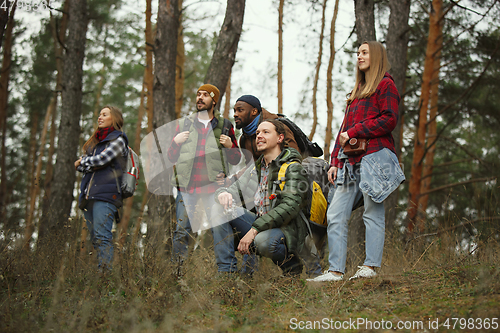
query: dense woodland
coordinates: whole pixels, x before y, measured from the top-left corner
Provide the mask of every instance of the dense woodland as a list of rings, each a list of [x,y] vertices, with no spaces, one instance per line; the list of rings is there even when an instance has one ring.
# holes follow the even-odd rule
[[[1,174],[0,210],[1,248],[23,248],[37,252],[45,243],[62,245],[77,239],[85,240],[85,230],[80,238],[79,213],[74,204],[78,180],[72,164],[95,124],[97,112],[106,104],[118,105],[123,110],[132,147],[138,150],[141,138],[152,130],[189,112],[195,90],[203,82],[215,83],[228,98],[221,110],[228,118],[232,115],[230,76],[237,52],[246,1],[228,1],[224,22],[218,35],[195,34],[185,27],[202,17],[181,1],[160,2],[156,18],[152,17],[149,0],[143,17],[120,12],[122,1],[65,1],[63,8],[52,8],[50,19],[42,21],[42,29],[27,40],[24,28],[16,24],[16,5],[2,16],[2,63],[0,101],[2,135],[0,164]],[[326,1],[281,1],[276,4],[277,28],[280,37],[286,26],[286,7],[302,6],[318,23],[308,25],[315,39],[317,59],[312,59],[312,90],[304,91],[306,103],[296,110],[286,110],[312,139],[323,140],[327,159],[337,130],[333,121],[333,82],[340,80],[332,70],[336,54],[343,52],[352,54],[360,41],[376,39],[385,42],[392,65],[391,72],[403,97],[400,107],[400,123],[394,133],[408,180],[388,203],[388,228],[408,241],[417,235],[453,228],[462,233],[464,241],[475,243],[478,237],[498,237],[495,226],[498,220],[498,147],[499,105],[496,101],[498,84],[500,32],[496,18],[500,12],[498,1],[354,1],[356,21],[351,34],[339,50],[334,48],[338,2],[331,22],[325,22]],[[145,231],[146,241],[169,239],[171,209],[169,197],[151,197],[142,181],[134,198],[126,201],[124,221],[119,225],[120,244],[137,245],[137,236]],[[282,112],[282,65],[283,41],[281,36],[277,47],[280,51],[276,76],[269,77],[278,85],[278,111]],[[18,55],[11,50],[24,38],[32,51],[27,55]],[[319,134],[318,117],[326,120],[326,131]],[[304,116],[314,119],[312,123],[300,123]],[[327,81],[320,82],[320,70]]]
[[[219,106],[226,117],[232,118],[231,74],[238,48],[245,12],[245,0],[217,1],[225,8],[224,20],[218,33],[194,32],[188,26],[212,19],[187,0],[159,1],[156,18],[152,16],[151,0],[147,0],[143,16],[122,12],[122,0],[65,0],[61,8],[52,8],[49,19],[43,19],[40,30],[29,37],[16,19],[19,8],[1,9],[2,65],[0,76],[0,252],[42,258],[52,274],[57,274],[63,255],[86,256],[91,251],[81,213],[75,203],[80,180],[72,165],[95,126],[98,112],[107,103],[123,109],[130,146],[140,153],[140,140],[155,128],[191,112],[196,89],[205,82],[217,85],[228,101]],[[336,40],[336,23],[339,0],[274,0],[279,53],[278,64],[264,81],[277,86],[278,110],[293,118],[314,141],[324,142],[325,158],[329,157],[340,121],[334,118],[334,98],[339,98],[339,87],[346,74],[354,75],[354,53],[361,41],[377,39],[385,44],[392,66],[391,73],[402,97],[398,127],[393,133],[407,180],[386,202],[387,233],[409,248],[416,243],[431,243],[436,235],[451,231],[456,237],[452,247],[457,251],[482,251],[481,243],[499,240],[500,106],[500,2],[496,0],[352,0],[356,19],[347,40]],[[123,253],[137,249],[145,256],[169,255],[174,209],[172,196],[156,196],[147,191],[143,176],[135,196],[125,201],[122,222],[117,225],[115,261],[119,262]],[[304,52],[311,67],[310,81],[304,83],[304,101],[294,110],[282,110],[282,99],[291,98],[282,88],[282,72],[289,70],[282,63],[282,55],[287,46],[281,36],[293,18],[286,16],[296,6],[312,17],[303,32],[309,41]],[[352,229],[351,241],[363,243],[360,213],[354,212],[352,223],[361,227]],[[333,71],[334,64],[341,59],[346,70]],[[28,53],[16,54],[16,44],[30,49]],[[350,251],[354,254],[360,250],[353,246]]]

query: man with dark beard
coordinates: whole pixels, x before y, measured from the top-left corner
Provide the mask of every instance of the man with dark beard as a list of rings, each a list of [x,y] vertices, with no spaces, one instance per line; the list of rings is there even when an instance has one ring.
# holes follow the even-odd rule
[[[244,95],[238,98],[234,106],[234,120],[237,129],[242,129],[243,133],[240,138],[240,146],[245,155],[248,164],[250,157],[248,152],[251,152],[255,161],[259,158],[262,153],[257,150],[256,143],[256,131],[259,124],[264,120],[277,119],[278,115],[269,112],[261,107],[261,104],[259,99],[252,95]],[[285,142],[287,147],[294,148],[300,153],[304,153],[299,149],[293,133],[285,124]]]
[[[237,270],[233,244],[229,241],[232,230],[228,224],[219,224],[211,217],[211,210],[214,204],[214,192],[219,188],[216,177],[220,172],[228,174],[228,163],[235,165],[239,163],[241,156],[235,136],[233,127],[229,120],[223,118],[214,110],[220,94],[218,88],[210,84],[204,84],[197,90],[196,106],[197,112],[179,121],[174,138],[168,151],[168,159],[175,164],[175,171],[172,183],[180,192],[182,196],[177,205],[177,225],[173,239],[173,259],[181,263],[187,258],[189,237],[193,231],[208,229],[202,226],[200,216],[195,214],[199,201],[203,204],[214,239],[214,250],[219,272],[232,273]],[[185,208],[183,209],[182,200]]]

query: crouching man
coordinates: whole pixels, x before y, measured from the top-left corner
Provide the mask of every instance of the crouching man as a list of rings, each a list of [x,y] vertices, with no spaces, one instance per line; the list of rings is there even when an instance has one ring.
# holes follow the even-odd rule
[[[307,177],[305,171],[300,163],[302,159],[298,151],[292,148],[285,148],[285,129],[283,124],[276,120],[264,120],[258,127],[256,133],[256,142],[257,150],[262,154],[253,167],[247,169],[237,182],[226,188],[219,188],[215,193],[215,201],[221,204],[224,209],[234,209],[233,205],[234,199],[239,199],[238,184],[244,198],[254,198],[256,214],[238,207],[236,217],[228,222],[241,238],[237,250],[242,254],[257,254],[269,258],[282,269],[284,274],[300,274],[303,267],[301,258],[308,262],[309,252],[305,244],[305,239],[307,235],[307,227],[299,215],[302,208],[306,206],[308,198],[307,191]],[[284,187],[277,186],[278,174],[281,166],[287,162],[300,162],[291,164],[286,170]]]

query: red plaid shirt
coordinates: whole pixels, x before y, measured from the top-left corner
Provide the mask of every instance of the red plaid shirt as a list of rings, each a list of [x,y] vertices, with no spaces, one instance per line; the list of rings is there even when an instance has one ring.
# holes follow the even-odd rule
[[[346,131],[350,138],[365,138],[370,139],[366,153],[361,155],[351,156],[348,159],[350,164],[354,164],[360,162],[363,156],[376,152],[384,148],[387,148],[395,152],[394,143],[392,132],[396,126],[398,118],[398,108],[400,97],[392,77],[387,72],[373,95],[367,98],[353,100],[346,111],[344,127],[340,129],[342,132]],[[343,167],[343,162],[337,158],[339,151],[341,147],[339,142],[340,130],[336,139],[334,150],[331,155],[331,166]]]
[[[209,180],[207,167],[205,157],[205,145],[210,126],[214,129],[217,125],[218,119],[213,117],[212,119],[207,127],[197,119],[199,117],[194,117],[193,125],[198,132],[198,137],[197,146],[194,159],[190,182],[187,188],[180,188],[181,191],[190,193],[203,194],[214,193],[220,186],[215,182]],[[231,139],[232,143],[232,148],[226,150],[227,162],[233,165],[238,164],[241,158],[241,154],[239,150],[233,127],[231,124],[228,135]],[[182,145],[178,145],[173,140],[168,152],[168,157],[171,162],[175,163],[179,156]],[[177,125],[174,137],[180,132],[179,124]]]

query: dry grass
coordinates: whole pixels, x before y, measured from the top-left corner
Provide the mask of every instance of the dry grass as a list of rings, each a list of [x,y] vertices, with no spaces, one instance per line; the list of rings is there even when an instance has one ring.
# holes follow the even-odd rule
[[[290,330],[291,320],[320,321],[324,318],[339,320],[366,318],[373,321],[421,321],[427,325],[429,321],[439,317],[441,323],[448,317],[477,318],[498,318],[500,305],[499,244],[493,237],[487,238],[473,253],[456,251],[458,237],[448,234],[440,237],[429,237],[407,248],[397,239],[387,239],[383,265],[375,279],[321,284],[307,283],[305,273],[298,277],[281,277],[279,269],[266,259],[260,259],[260,270],[251,278],[221,276],[217,274],[212,248],[198,248],[183,267],[184,275],[180,278],[175,274],[176,270],[166,253],[150,251],[140,258],[136,253],[126,250],[110,275],[102,276],[96,273],[95,258],[88,255],[81,256],[70,248],[57,267],[46,267],[42,256],[5,250],[1,257],[0,332],[195,332],[204,331],[227,332],[269,332]],[[349,263],[347,277],[354,272],[355,265]]]

